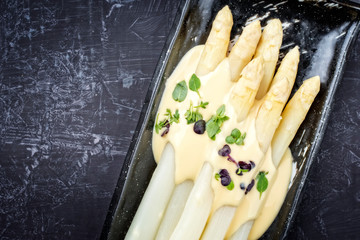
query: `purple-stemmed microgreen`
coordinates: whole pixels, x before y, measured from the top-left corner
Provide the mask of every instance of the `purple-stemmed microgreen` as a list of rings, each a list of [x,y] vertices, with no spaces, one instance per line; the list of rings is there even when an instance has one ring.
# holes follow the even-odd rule
[[[173,115],[170,109],[166,109],[166,113],[164,115],[165,117],[166,118],[159,122],[158,120],[159,116],[159,113],[157,116],[155,124],[155,130],[158,135],[159,133],[159,131],[163,128],[165,128],[164,132],[161,135],[161,137],[165,136],[169,131],[172,123],[179,123],[180,115],[178,110],[176,109],[175,113]]]
[[[239,167],[239,166],[237,162],[231,157],[230,152],[231,154],[231,149],[229,145],[225,144],[218,152],[219,155],[223,157],[227,157],[227,160],[234,163],[237,167],[238,169]]]

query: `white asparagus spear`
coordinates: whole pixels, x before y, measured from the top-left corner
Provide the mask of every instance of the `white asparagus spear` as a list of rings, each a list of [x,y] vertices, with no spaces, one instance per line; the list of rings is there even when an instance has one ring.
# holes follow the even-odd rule
[[[213,240],[217,239],[219,240],[223,239],[228,228],[236,212],[236,207],[232,206],[223,206],[218,209],[215,212],[208,223],[207,224],[203,234],[201,238],[201,240]]]
[[[228,6],[226,6],[221,10],[219,11],[212,25],[212,28],[205,44],[205,46],[195,73],[198,77],[206,74],[214,70],[217,65],[226,57],[230,36],[231,29],[233,24],[233,20],[231,12]]]
[[[165,147],[158,165],[155,170],[145,193],[129,229],[125,238],[126,240],[149,239],[154,239],[162,217],[175,186],[175,155],[173,147],[169,142]]]
[[[257,91],[258,91],[259,85],[264,75],[264,66],[262,57],[261,56],[252,60],[242,71],[241,76],[239,80],[236,84],[231,93],[230,103],[234,106],[237,113],[237,121],[239,122],[245,119],[248,114],[250,109],[253,105]]]
[[[230,34],[233,22],[231,12],[228,6],[226,6],[221,10],[219,11],[214,21],[203,51],[196,70],[196,75],[204,75],[214,70],[219,63],[226,57],[229,42]],[[190,191],[191,191],[193,183],[189,184],[181,184],[175,187],[175,189],[165,213],[165,217],[162,221],[156,239],[168,239],[173,231],[182,213]]]
[[[184,209],[186,202],[193,187],[193,181],[188,180],[176,186],[169,203],[164,216],[161,222],[156,238],[156,240],[167,240],[169,239],[177,224]]]
[[[260,21],[258,20],[250,24],[244,28],[242,33],[237,41],[233,47],[228,57],[229,58],[229,62],[231,74],[231,81],[238,81],[240,77],[241,73],[243,69],[250,61],[254,54],[259,40],[261,35],[261,28]]]
[[[264,29],[255,54],[255,57],[262,56],[264,60],[265,68],[265,74],[256,97],[256,99],[260,99],[266,94],[268,90],[275,71],[277,60],[278,62],[279,51],[282,41],[283,34],[282,27],[281,23],[279,19],[274,19],[269,21],[267,25]]]
[[[211,181],[212,177],[213,169],[210,163],[205,162],[203,166],[187,201],[182,215],[170,239],[173,240],[195,240],[199,239],[205,225],[210,212],[214,196],[211,186]]]
[[[309,109],[320,89],[320,80],[319,75],[311,78],[304,81],[301,86],[294,95],[288,103],[284,110],[282,114],[282,119],[272,141],[272,156],[274,164],[278,164],[279,161],[294,137],[298,129],[305,118],[307,113]]]
[[[258,113],[255,118],[255,124],[257,136],[261,150],[265,153],[269,146],[274,133],[279,123],[280,117],[281,112],[287,100],[286,97],[291,90],[288,83],[286,77],[274,85],[265,96],[263,103],[259,107]],[[201,240],[220,240],[224,238],[227,231],[236,212],[237,206],[224,206],[217,210],[218,214],[212,216],[207,225],[204,233]],[[225,207],[230,208],[225,212],[229,215],[222,215],[225,211],[219,209],[223,208]],[[255,174],[255,172],[251,172],[247,174]],[[265,124],[266,128],[263,128]]]
[[[296,46],[288,52],[282,60],[280,65],[271,83],[271,87],[275,85],[278,81],[285,77],[288,79],[290,86],[291,90],[292,89],[296,78],[298,68],[298,64],[300,59],[300,54],[298,46]]]
[[[252,221],[248,221],[242,225],[239,229],[239,230],[234,233],[229,239],[230,240],[234,240],[247,239],[252,228],[254,222]]]
[[[260,146],[263,152],[266,152],[271,142],[274,133],[279,124],[280,118],[281,113],[284,107],[289,95],[291,91],[291,88],[287,79],[288,78],[284,78],[278,81],[269,91],[265,96],[263,101],[259,109],[255,122],[257,138]]]
[[[320,78],[318,76],[305,80],[301,86],[291,99],[285,108],[282,114],[282,119],[275,133],[271,144],[272,148],[272,158],[274,166],[277,168],[286,150],[290,144],[296,133],[301,124],[305,118],[309,109],[315,98],[320,89]],[[230,239],[233,240],[243,240],[247,239],[254,221],[255,220],[251,220],[242,225],[232,236]],[[255,210],[258,210],[252,215],[256,215],[260,211],[263,204],[258,204],[259,208]],[[263,198],[259,200],[264,202],[267,198]],[[269,183],[271,180],[269,178]],[[266,190],[269,191],[270,189]]]

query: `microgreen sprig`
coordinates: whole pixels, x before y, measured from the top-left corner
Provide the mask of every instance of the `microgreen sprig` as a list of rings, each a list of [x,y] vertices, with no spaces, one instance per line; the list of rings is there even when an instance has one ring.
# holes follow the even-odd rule
[[[238,145],[244,145],[244,140],[246,136],[246,132],[242,134],[241,133],[239,129],[235,128],[234,128],[229,136],[227,136],[225,140],[227,142],[225,143],[231,144],[236,143]]]
[[[201,103],[197,106],[193,107],[192,102],[190,102],[190,106],[188,110],[186,111],[185,115],[186,121],[187,119],[187,124],[189,124],[197,122],[198,120],[202,120],[203,118],[202,114],[199,112],[199,108],[207,109],[206,108],[206,107],[208,104],[208,102],[205,102],[201,101]],[[194,108],[196,108],[196,111],[194,111]]]
[[[221,132],[221,127],[223,123],[224,122],[229,119],[229,117],[225,115],[225,105],[223,104],[217,109],[216,114],[212,116],[210,120],[206,123],[206,130],[208,135],[210,139],[214,140],[216,139],[216,135]]]
[[[206,108],[209,103],[210,102],[205,102],[201,101],[199,105],[198,105],[193,108],[201,108],[206,109]]]
[[[166,135],[169,131],[169,129],[172,123],[179,123],[180,115],[178,109],[176,109],[174,114],[173,115],[170,109],[166,109],[166,113],[164,115],[166,118],[159,122],[158,120],[159,116],[159,114],[157,115],[155,125],[155,130],[158,135],[159,131],[163,128],[166,128],[162,134],[160,135],[162,136]]]

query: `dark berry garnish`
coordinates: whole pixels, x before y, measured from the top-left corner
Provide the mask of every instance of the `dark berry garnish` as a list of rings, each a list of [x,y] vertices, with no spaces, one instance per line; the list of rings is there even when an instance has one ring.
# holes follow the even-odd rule
[[[237,168],[236,172],[235,173],[240,176],[244,175],[243,174],[242,169],[241,168]]]
[[[224,186],[228,186],[230,184],[231,180],[230,176],[229,175],[221,177],[221,184]]]
[[[229,155],[231,152],[231,148],[230,150],[229,144],[228,146],[227,144],[222,147],[224,148],[221,148],[218,152],[219,155],[224,157]]]
[[[255,166],[255,163],[252,161],[249,162],[251,163],[247,163],[243,161],[239,161],[238,164],[239,168],[236,170],[236,174],[241,176],[243,172],[248,172],[252,170]]]
[[[251,166],[250,162],[249,164],[243,161],[239,161],[239,163],[238,163],[240,168],[244,170],[249,170],[247,171],[251,170]]]
[[[199,121],[195,122],[193,129],[195,133],[199,134],[203,134],[205,132],[206,126],[206,122],[203,120],[197,120]]]
[[[244,183],[240,183],[240,188],[241,190],[245,190],[245,184]]]
[[[221,169],[219,173],[221,177],[229,176],[229,172],[225,169]]]
[[[228,171],[226,169],[222,169],[219,171],[220,172],[215,174],[215,178],[217,181],[221,180],[221,181],[222,186],[228,187],[226,188],[231,191],[232,190],[234,189],[234,182],[232,181]]]
[[[246,194],[250,191],[251,191],[251,190],[253,187],[255,183],[254,179],[252,179],[251,183],[248,185],[245,191],[245,195]]]

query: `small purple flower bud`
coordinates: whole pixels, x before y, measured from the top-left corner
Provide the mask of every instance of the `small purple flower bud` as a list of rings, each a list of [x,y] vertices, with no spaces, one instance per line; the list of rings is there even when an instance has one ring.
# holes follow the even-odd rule
[[[221,177],[229,176],[229,172],[225,169],[221,169],[219,173]]]
[[[251,192],[251,190],[253,187],[255,183],[254,179],[253,178],[251,182],[247,187],[245,192],[245,196],[250,190]]]
[[[227,176],[221,177],[221,184],[224,186],[228,186],[230,184],[231,180],[230,176],[228,174]]]
[[[224,157],[229,155],[231,152],[231,148],[230,150],[229,144],[228,146],[227,144],[222,147],[224,148],[221,148],[218,152],[219,155]]]

